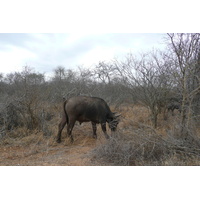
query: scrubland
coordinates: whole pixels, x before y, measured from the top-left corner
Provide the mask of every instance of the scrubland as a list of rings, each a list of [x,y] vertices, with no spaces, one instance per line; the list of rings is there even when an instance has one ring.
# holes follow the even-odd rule
[[[200,76],[200,33],[172,33],[166,35],[165,42],[167,46],[163,51],[154,49],[148,52],[144,52],[139,55],[130,53],[121,60],[115,59],[109,62],[100,62],[91,68],[79,67],[73,70],[58,65],[51,77],[40,73],[27,66],[20,72],[16,72],[5,75],[0,72],[0,165],[7,165],[90,165],[191,165],[200,165],[200,158]],[[55,139],[62,110],[62,99],[81,95],[103,98],[114,112],[122,113],[117,132],[108,140],[105,139],[99,125],[97,141],[92,138],[92,128],[90,123],[76,124],[73,131],[75,141],[72,145],[66,137],[66,128],[63,134],[62,144],[57,144]],[[174,116],[169,109],[175,108]]]
[[[191,131],[190,140],[180,139],[178,134],[180,130],[179,122],[180,118],[180,113],[175,111],[174,117],[168,112],[168,117],[165,121],[162,114],[159,115],[157,128],[152,128],[150,117],[148,109],[140,105],[126,104],[115,108],[111,106],[111,109],[121,113],[121,117],[117,132],[108,140],[105,139],[100,126],[98,126],[97,135],[97,139],[92,139],[92,128],[90,123],[76,124],[73,131],[75,141],[71,144],[66,134],[66,127],[63,131],[62,142],[61,144],[56,143],[57,128],[60,118],[61,105],[48,108],[53,117],[45,124],[46,130],[28,130],[24,128],[18,128],[7,133],[5,137],[1,138],[0,145],[0,165],[11,166],[99,166],[125,166],[130,165],[142,166],[151,165],[155,166],[160,165],[174,166],[181,165],[200,165],[200,155],[199,128],[195,128],[195,136]],[[107,128],[110,135],[110,130]]]

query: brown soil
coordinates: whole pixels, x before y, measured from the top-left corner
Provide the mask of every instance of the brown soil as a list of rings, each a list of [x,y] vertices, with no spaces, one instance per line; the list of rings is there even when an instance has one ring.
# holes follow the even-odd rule
[[[62,136],[62,141],[60,144],[56,143],[56,136],[58,123],[60,119],[55,117],[49,124],[49,129],[53,135],[47,137],[41,132],[37,131],[29,133],[23,129],[19,129],[15,130],[7,135],[4,139],[0,138],[0,166],[90,166],[109,165],[109,163],[105,163],[102,161],[94,158],[93,150],[100,145],[105,143],[106,141],[102,132],[100,125],[98,126],[97,135],[98,139],[93,139],[92,134],[92,130],[91,123],[84,123],[81,125],[77,123],[73,130],[74,142],[72,145],[66,135],[66,127],[63,131]],[[148,110],[141,106],[132,106],[125,106],[117,111],[122,114],[121,120],[117,128],[123,133],[127,134],[132,131],[145,126],[146,128],[151,127],[151,122],[149,116]],[[156,131],[162,134],[166,134],[166,130],[173,126],[173,122],[178,115],[176,116],[169,116],[168,120],[164,121],[161,116],[158,122],[159,126]],[[110,134],[109,130],[107,134]],[[25,138],[24,135],[28,135]]]
[[[0,165],[3,166],[89,166],[98,165],[95,160],[95,164],[93,161],[91,151],[97,146],[106,141],[99,127],[98,128],[98,139],[92,139],[92,130],[88,131],[90,133],[84,133],[83,130],[88,130],[92,128],[89,128],[90,124],[85,123],[84,127],[80,129],[80,126],[75,127],[73,133],[75,141],[72,145],[64,132],[63,135],[62,141],[59,145],[55,140],[55,136],[49,137],[51,138],[46,138],[39,134],[30,137],[26,137],[25,142],[21,140],[6,144],[0,146]]]

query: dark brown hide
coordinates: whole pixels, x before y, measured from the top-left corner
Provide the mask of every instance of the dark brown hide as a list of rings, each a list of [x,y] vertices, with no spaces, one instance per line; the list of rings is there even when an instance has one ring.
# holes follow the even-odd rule
[[[106,122],[108,123],[111,130],[111,131],[115,131],[117,127],[119,121],[118,119],[119,115],[117,116],[116,114],[112,113],[109,107],[105,101],[103,99],[95,97],[77,96],[78,97],[73,97],[65,101],[63,105],[63,116],[58,128],[57,142],[60,143],[61,141],[61,134],[64,127],[67,123],[67,132],[68,136],[70,136],[72,143],[73,141],[72,132],[75,122],[78,121],[81,123],[84,122],[90,122],[92,123],[93,133],[93,137],[97,139],[96,130],[96,124],[100,123],[105,136],[108,140],[109,136],[106,131]]]
[[[167,105],[167,107],[168,113],[170,110],[173,116],[174,114],[174,110],[177,109],[180,113],[181,111],[181,107],[180,103],[176,102],[173,102]]]

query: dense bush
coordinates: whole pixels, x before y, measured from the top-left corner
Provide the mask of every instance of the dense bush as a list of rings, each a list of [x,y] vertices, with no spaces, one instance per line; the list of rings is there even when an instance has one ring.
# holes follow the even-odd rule
[[[176,137],[175,133],[171,135],[163,136],[155,132],[149,132],[145,130],[140,129],[129,133],[120,133],[119,131],[117,136],[113,137],[104,144],[101,145],[94,149],[92,153],[95,160],[104,162],[107,165],[118,165],[122,166],[133,165],[179,165],[194,165],[188,161],[192,158],[195,158],[196,160],[200,160],[200,138],[195,136],[190,135],[190,140],[185,140],[184,138]]]
[[[200,116],[200,69],[200,34],[168,34],[169,38],[169,49],[163,52],[155,51],[144,53],[139,56],[135,56],[130,54],[122,61],[116,60],[109,62],[101,62],[91,69],[79,67],[78,69],[70,69],[60,66],[55,69],[52,77],[46,77],[45,74],[38,73],[26,66],[21,72],[14,72],[4,76],[0,73],[0,136],[3,137],[14,130],[23,127],[29,135],[32,131],[39,130],[43,132],[45,136],[51,136],[53,133],[48,123],[61,113],[62,101],[63,97],[68,98],[73,96],[82,95],[101,97],[109,104],[116,108],[125,103],[134,110],[133,104],[141,105],[148,109],[149,115],[147,121],[149,126],[153,127],[156,133],[133,128],[126,133],[119,133],[118,137],[110,139],[107,143],[96,149],[96,156],[104,159],[117,165],[140,165],[144,164],[155,165],[160,165],[172,157],[178,155],[199,155],[199,136],[198,127]],[[180,120],[175,120],[179,129],[177,133],[173,131],[167,133],[167,136],[160,136],[156,131],[159,127],[158,122],[162,112],[164,113],[171,100],[177,97],[181,107]]]

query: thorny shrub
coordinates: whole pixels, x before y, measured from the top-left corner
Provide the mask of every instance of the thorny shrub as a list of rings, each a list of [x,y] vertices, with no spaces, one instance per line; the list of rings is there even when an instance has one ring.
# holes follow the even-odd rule
[[[174,134],[162,136],[155,132],[144,130],[139,129],[127,134],[127,133],[118,132],[117,136],[111,138],[105,143],[93,150],[92,154],[94,159],[98,161],[99,160],[108,164],[109,165],[127,166],[128,165],[189,165],[194,165],[189,163],[190,158],[200,159],[200,145],[199,138],[193,135],[186,139],[184,138],[177,138]]]

